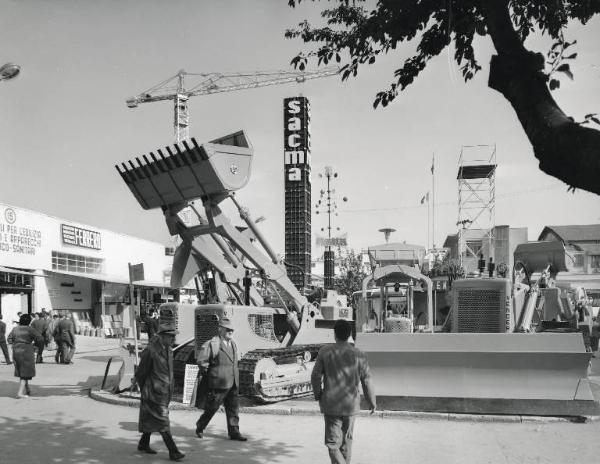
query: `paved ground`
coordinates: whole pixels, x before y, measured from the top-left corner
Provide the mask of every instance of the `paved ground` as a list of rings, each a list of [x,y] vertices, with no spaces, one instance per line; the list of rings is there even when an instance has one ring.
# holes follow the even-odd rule
[[[32,398],[15,400],[17,382],[11,366],[0,365],[0,460],[2,464],[33,463],[98,464],[155,463],[168,462],[168,454],[158,437],[153,437],[153,444],[159,451],[158,456],[141,455],[135,449],[138,438],[136,409],[96,401],[88,397],[88,388],[99,385],[108,357],[114,354],[127,355],[114,340],[78,337],[78,351],[73,365],[56,365],[53,361],[39,366],[37,375],[32,382]],[[600,448],[600,420],[583,424],[533,419],[527,422],[478,422],[469,417],[445,420],[404,416],[392,418],[360,417],[356,425],[353,463],[486,463],[597,463]],[[322,445],[323,425],[319,415],[241,414],[241,428],[251,440],[245,443],[227,441],[224,415],[219,412],[208,429],[206,437],[200,441],[193,434],[197,411],[173,410],[171,416],[173,433],[188,462],[249,464],[268,463],[328,463],[326,448]],[[307,408],[309,402],[297,403]],[[46,361],[53,360],[50,352]]]

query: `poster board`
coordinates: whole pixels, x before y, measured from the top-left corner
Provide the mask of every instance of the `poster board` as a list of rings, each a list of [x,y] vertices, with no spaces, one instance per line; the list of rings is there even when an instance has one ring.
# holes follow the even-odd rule
[[[195,364],[186,364],[184,378],[183,394],[182,403],[185,404],[191,404],[194,399],[196,388],[199,369],[199,366]]]

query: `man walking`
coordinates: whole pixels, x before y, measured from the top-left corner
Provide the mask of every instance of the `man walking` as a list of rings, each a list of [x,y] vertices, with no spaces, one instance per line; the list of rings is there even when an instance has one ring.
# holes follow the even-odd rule
[[[169,451],[169,458],[174,461],[179,461],[185,457],[178,449],[171,435],[170,428],[169,411],[168,407],[173,393],[173,353],[172,346],[175,340],[176,331],[173,325],[164,324],[159,327],[157,336],[151,339],[146,349],[142,352],[140,363],[136,370],[135,376],[137,383],[140,387],[141,397],[139,417],[139,431],[143,434],[138,444],[138,450],[149,454],[156,454],[155,450],[150,447],[150,437],[153,432],[159,432]]]
[[[48,341],[48,330],[49,322],[46,318],[46,314],[44,310],[38,314],[38,318],[33,320],[31,326],[39,332],[42,336],[42,341],[36,345],[37,349],[36,363],[43,363],[43,353],[45,346]]]
[[[234,328],[229,319],[222,318],[219,325],[219,334],[203,344],[198,354],[197,363],[200,368],[200,373],[203,377],[198,390],[196,406],[204,410],[196,424],[196,435],[201,439],[205,429],[218,409],[223,404],[226,412],[228,435],[231,440],[244,441],[248,439],[239,433],[239,385],[238,350],[233,338]],[[204,385],[206,391],[201,391]]]
[[[2,315],[0,313],[0,348],[1,348],[5,358],[6,364],[8,365],[12,364],[9,354],[6,337],[6,325],[3,321]]]
[[[75,336],[72,321],[64,314],[63,314],[55,327],[53,335],[57,345],[57,351],[55,355],[55,361],[58,363],[67,364],[71,364],[75,349]]]
[[[311,376],[311,381],[315,399],[319,401],[321,411],[324,415],[325,423],[325,441],[332,464],[349,464],[351,460],[351,451],[355,418],[360,408],[359,382],[361,384],[364,396],[369,404],[372,415],[376,407],[376,397],[371,383],[369,367],[365,354],[347,342],[352,330],[349,322],[345,320],[337,320],[334,326],[335,344],[326,345],[320,349]]]

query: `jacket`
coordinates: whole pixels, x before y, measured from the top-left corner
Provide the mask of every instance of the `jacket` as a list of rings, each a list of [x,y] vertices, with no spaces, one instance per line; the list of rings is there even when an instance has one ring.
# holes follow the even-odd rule
[[[347,342],[337,342],[333,344],[327,345],[320,349],[311,375],[311,380],[314,396],[319,402],[321,412],[326,415],[339,416],[346,416],[355,415],[360,409],[360,399],[359,384],[362,385],[363,394],[372,409],[376,407],[376,399],[371,380],[369,367],[366,356],[362,351]]]
[[[62,341],[73,346],[75,345],[75,337],[72,322],[68,319],[60,319],[55,326],[53,335],[57,343]]]
[[[0,322],[0,343],[6,343],[6,325],[1,319]]]
[[[168,406],[173,394],[173,352],[171,347],[164,346],[159,337],[153,337],[146,348],[142,353],[139,365],[136,370],[135,377],[140,388],[141,398],[139,421],[139,432],[164,432],[170,429]]]
[[[230,389],[235,383],[239,388],[238,350],[235,341],[231,340],[231,347],[228,351],[222,339],[218,335],[203,344],[197,356],[197,363],[200,368],[200,374],[206,377],[206,386],[210,389]]]
[[[41,334],[44,339],[44,341],[48,341],[48,330],[49,322],[47,319],[43,318],[41,319],[37,319],[32,322],[31,325],[34,328]]]

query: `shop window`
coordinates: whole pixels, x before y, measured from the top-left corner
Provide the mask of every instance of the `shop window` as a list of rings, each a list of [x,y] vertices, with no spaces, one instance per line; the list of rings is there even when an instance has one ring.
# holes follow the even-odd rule
[[[90,257],[79,255],[70,254],[53,251],[52,254],[52,269],[60,271],[73,272],[88,274],[101,274],[103,271],[104,260],[99,258]]]
[[[590,266],[594,272],[600,272],[600,255],[590,255]]]

